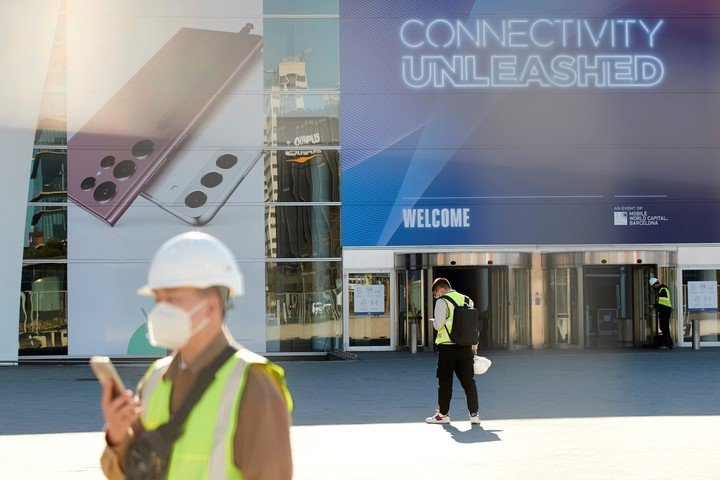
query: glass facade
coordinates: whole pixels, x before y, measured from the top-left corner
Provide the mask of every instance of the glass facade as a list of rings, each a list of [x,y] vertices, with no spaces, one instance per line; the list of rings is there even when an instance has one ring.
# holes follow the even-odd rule
[[[342,334],[341,309],[342,275],[340,228],[339,75],[339,22],[337,1],[315,0],[306,2],[268,1],[263,2],[263,54],[265,122],[264,154],[267,351],[325,351],[338,347]],[[35,138],[35,147],[28,166],[31,170],[26,221],[23,274],[18,334],[20,355],[67,353],[67,142],[67,23],[66,6],[63,0],[58,16]]]
[[[252,144],[241,147],[253,151],[258,162],[256,196],[236,196],[237,201],[225,198],[228,223],[243,222],[256,211],[256,252],[233,248],[239,258],[264,271],[265,326],[257,314],[259,332],[264,329],[267,352],[322,352],[341,347],[344,334],[350,348],[408,346],[411,324],[418,324],[418,345],[433,334],[422,319],[427,316],[426,281],[421,271],[401,271],[396,275],[360,262],[348,277],[347,298],[343,298],[341,216],[348,222],[348,213],[341,210],[340,82],[339,0],[266,0],[262,2],[262,62],[256,62],[257,131]],[[146,259],[130,257],[135,245],[113,238],[120,247],[118,257],[89,256],[76,263],[74,252],[68,269],[68,98],[74,112],[91,89],[68,92],[69,74],[83,69],[68,67],[68,60],[78,59],[74,49],[69,57],[66,1],[61,1],[46,73],[32,151],[26,158],[30,181],[27,194],[18,323],[18,342],[20,355],[62,355],[68,353],[68,276],[74,280],[73,268],[79,264],[88,265],[82,273],[108,265],[130,269]],[[482,324],[481,348],[520,348],[534,344],[533,336],[540,330],[545,346],[577,348],[639,345],[651,341],[658,327],[645,307],[653,300],[646,285],[650,273],[637,263],[633,267],[551,268],[542,273],[544,288],[531,309],[531,292],[537,292],[529,269],[484,266],[464,275],[479,285],[474,293]],[[720,342],[720,316],[717,312],[718,269],[708,268],[682,270],[682,279],[676,281],[674,266],[656,273],[673,289],[680,287],[672,328],[685,343],[692,340],[692,320],[699,320],[701,342]],[[187,149],[191,153],[214,153],[224,141],[241,143],[239,139],[221,134]],[[363,129],[345,129],[345,166],[354,165],[352,155],[357,153],[347,139]],[[533,307],[542,307],[543,325],[532,323]],[[345,76],[346,99],[356,97]],[[402,178],[402,171],[387,170],[387,177]],[[344,332],[342,312],[344,302],[349,316]],[[70,245],[77,251],[83,250],[76,235]],[[399,114],[394,105],[385,106],[388,116]],[[345,186],[352,186],[352,175],[346,170]],[[359,196],[359,208],[373,207]],[[385,159],[397,160],[392,150],[387,150]],[[125,335],[108,329],[107,338]],[[705,303],[697,304],[701,287]],[[173,210],[172,200],[161,208]],[[85,234],[81,226],[70,231]],[[198,223],[186,228],[204,227],[205,223]],[[79,319],[92,317],[75,313]]]
[[[340,262],[314,261],[310,262],[300,262],[266,263],[266,335],[268,352],[300,352],[323,351],[340,348],[342,339],[342,268]]]
[[[342,347],[342,273],[340,227],[339,44],[338,2],[317,1],[303,2],[264,1],[264,76],[265,144],[264,171],[265,185],[266,305],[266,348],[268,352],[299,352],[326,351]]]
[[[67,158],[67,110],[66,106],[67,50],[66,6],[63,0],[58,14],[37,124],[32,156],[29,160],[30,178],[26,219],[25,223],[22,278],[20,288],[20,306],[18,330],[19,355],[67,355],[67,319],[67,180],[66,176]]]

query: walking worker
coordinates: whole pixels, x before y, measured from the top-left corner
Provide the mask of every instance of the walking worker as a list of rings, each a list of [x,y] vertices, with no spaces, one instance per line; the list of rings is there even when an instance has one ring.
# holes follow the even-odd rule
[[[130,478],[284,480],[292,478],[292,465],[289,429],[292,400],[285,384],[283,369],[235,343],[224,323],[225,313],[231,305],[228,298],[244,294],[243,278],[229,249],[215,237],[199,232],[189,232],[171,238],[160,247],[151,263],[147,284],[137,293],[155,296],[156,305],[148,315],[148,332],[152,345],[173,350],[170,355],[153,363],[139,384],[137,397],[130,390],[113,398],[112,382],[107,382],[103,390],[101,406],[106,423],[105,436],[107,445],[101,459],[103,472],[110,479]]]
[[[670,329],[670,319],[672,312],[672,306],[669,289],[665,284],[661,284],[657,278],[653,277],[649,279],[650,287],[655,291],[656,297],[654,307],[656,311],[660,330],[662,334],[658,338],[657,348],[673,349],[673,341]]]
[[[432,290],[433,296],[436,300],[434,312],[433,327],[438,332],[435,342],[438,346],[438,359],[436,375],[438,379],[438,408],[434,415],[428,417],[425,421],[432,424],[443,424],[450,423],[449,409],[452,396],[453,382],[453,374],[457,376],[466,394],[468,411],[471,424],[480,424],[480,418],[478,412],[478,396],[474,378],[473,357],[476,346],[466,345],[459,345],[451,342],[450,335],[452,329],[455,306],[449,301],[441,297],[446,296],[451,298],[458,305],[464,305],[467,298],[469,307],[474,307],[473,301],[464,295],[454,290],[446,278],[436,278],[433,283]]]

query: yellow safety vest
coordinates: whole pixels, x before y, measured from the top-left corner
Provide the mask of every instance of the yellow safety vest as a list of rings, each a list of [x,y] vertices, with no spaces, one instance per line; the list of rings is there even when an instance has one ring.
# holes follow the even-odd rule
[[[237,425],[237,413],[246,382],[249,368],[254,364],[262,364],[277,380],[285,397],[289,412],[292,412],[293,402],[284,380],[284,370],[263,357],[245,349],[241,349],[224,363],[218,370],[215,378],[190,413],[185,423],[183,434],[175,441],[169,461],[167,479],[243,479],[242,471],[234,463],[234,436]],[[163,377],[173,357],[166,357],[152,364],[143,380],[142,395],[143,412],[140,420],[146,431],[153,430],[170,420],[170,403],[172,383]]]
[[[455,306],[450,302],[444,299],[441,300],[446,303],[447,309],[446,324],[438,330],[435,342],[436,344],[451,343],[449,334],[452,330],[453,319]],[[451,298],[459,305],[464,305],[466,296],[454,290],[450,290],[445,295]],[[473,304],[472,300],[470,300],[471,307]]]
[[[670,298],[670,292],[668,288],[669,287],[662,285],[658,291],[657,303],[660,305],[670,308],[672,308],[672,304]],[[658,295],[663,292],[663,289],[666,293],[666,296],[662,297]]]

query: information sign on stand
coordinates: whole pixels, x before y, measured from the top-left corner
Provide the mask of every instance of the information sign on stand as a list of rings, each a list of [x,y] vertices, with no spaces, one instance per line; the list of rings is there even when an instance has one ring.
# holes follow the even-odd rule
[[[688,281],[687,287],[688,303],[688,311],[692,312],[711,311],[716,311],[718,307],[717,281]]]
[[[385,285],[355,285],[354,294],[354,314],[373,313],[385,313]]]

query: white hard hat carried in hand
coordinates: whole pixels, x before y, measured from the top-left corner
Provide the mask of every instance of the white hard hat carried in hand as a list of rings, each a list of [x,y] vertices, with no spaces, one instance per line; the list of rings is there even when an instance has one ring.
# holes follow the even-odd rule
[[[658,279],[654,277],[652,277],[649,279],[649,283],[651,287],[652,286],[659,281],[658,280]]]
[[[148,283],[137,291],[139,295],[153,295],[154,290],[164,288],[193,287],[202,289],[217,286],[229,288],[229,296],[241,296],[244,292],[244,282],[233,255],[226,245],[216,238],[203,232],[193,231],[175,236],[163,243],[154,256],[148,274]]]
[[[490,367],[492,363],[489,359],[479,356],[475,355],[473,358],[473,369],[475,375],[480,375],[485,373]]]

